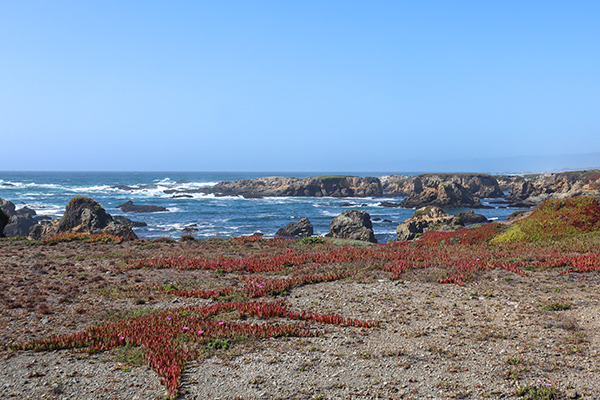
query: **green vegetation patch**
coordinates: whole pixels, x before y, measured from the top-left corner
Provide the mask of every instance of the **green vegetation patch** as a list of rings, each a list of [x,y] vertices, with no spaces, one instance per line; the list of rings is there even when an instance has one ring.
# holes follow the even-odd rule
[[[557,200],[547,200],[529,217],[515,223],[505,232],[492,239],[492,243],[509,242],[531,242],[543,240],[548,241],[560,240],[571,236],[600,230],[600,206],[596,198],[583,196],[573,198]]]

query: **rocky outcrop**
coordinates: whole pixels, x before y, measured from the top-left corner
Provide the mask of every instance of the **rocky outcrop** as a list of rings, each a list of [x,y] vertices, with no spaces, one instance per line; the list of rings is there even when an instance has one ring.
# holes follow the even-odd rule
[[[458,213],[454,216],[455,224],[463,224],[461,225],[467,224],[486,223],[490,221],[483,215],[475,213],[472,209],[467,211]]]
[[[37,224],[38,222],[36,218],[36,211],[25,206],[22,208],[17,210],[15,204],[5,199],[0,199],[0,207],[4,212],[9,218],[3,229],[3,233],[5,237],[25,237],[29,235],[30,228]]]
[[[435,206],[445,208],[484,208],[479,199],[470,194],[464,187],[454,182],[436,183],[435,185],[432,181],[432,186],[423,187],[423,189],[412,193],[400,203],[403,208],[419,208],[429,206]]]
[[[377,243],[372,227],[369,213],[357,210],[348,210],[333,219],[329,225],[330,231],[330,236],[334,238],[357,240],[369,242],[373,243]]]
[[[306,178],[268,177],[263,177],[255,180],[223,181],[210,188],[210,192],[218,196],[243,196],[249,198],[257,198],[269,196],[279,197],[284,196],[309,197],[377,197],[382,195],[381,184],[378,178],[370,177],[338,176],[319,176]]]
[[[313,227],[308,218],[303,218],[298,221],[288,224],[285,228],[281,228],[276,232],[276,236],[280,237],[289,238],[299,238],[308,237],[312,236],[314,232]]]
[[[169,210],[165,207],[153,205],[136,205],[130,200],[125,203],[120,205],[114,208],[120,209],[124,212],[140,213],[155,212],[165,212]]]
[[[59,220],[54,220],[50,222],[45,221],[33,227],[30,232],[30,237],[34,240],[40,240],[58,234],[65,233],[108,234],[130,238],[137,238],[131,227],[114,220],[111,215],[107,213],[99,203],[88,197],[79,196],[71,199],[66,208],[63,217]]]
[[[427,188],[435,188],[441,185],[449,185],[454,184],[459,186],[471,196],[479,199],[484,198],[496,198],[505,196],[498,183],[493,176],[487,174],[459,173],[452,174],[446,173],[430,173],[414,176],[391,175],[379,177],[382,184],[382,191],[385,196],[399,196],[404,197],[409,196],[414,193],[420,193]]]
[[[452,229],[452,227],[456,226],[455,219],[438,207],[432,206],[428,206],[416,210],[413,216],[397,227],[396,231],[398,236],[396,240],[400,241],[411,240],[423,233],[430,230],[445,230]]]
[[[600,196],[600,170],[587,170],[585,171],[574,171],[548,174],[530,175],[525,175],[514,181],[511,185],[510,193],[506,198],[513,207],[529,207],[537,205],[548,199],[558,199],[585,195]]]

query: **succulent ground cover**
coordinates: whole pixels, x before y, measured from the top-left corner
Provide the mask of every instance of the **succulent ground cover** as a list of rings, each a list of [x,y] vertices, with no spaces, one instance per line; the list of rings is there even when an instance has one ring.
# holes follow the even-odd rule
[[[215,357],[227,360],[221,372],[213,372],[214,383],[230,369],[244,370],[242,359],[268,343],[320,343],[316,348],[341,348],[334,338],[341,334],[356,347],[371,342],[367,349],[351,355],[327,354],[332,359],[318,368],[331,371],[347,357],[354,357],[369,370],[378,371],[377,363],[387,360],[408,377],[406,383],[371,383],[365,397],[377,393],[393,398],[419,398],[419,391],[432,390],[441,397],[470,398],[505,396],[528,398],[556,398],[587,393],[586,385],[562,384],[551,377],[588,359],[593,360],[591,371],[598,367],[594,345],[600,342],[585,318],[597,303],[600,245],[598,204],[594,198],[547,201],[533,215],[510,226],[495,223],[447,232],[427,232],[417,241],[374,245],[315,238],[295,240],[248,237],[202,241],[169,239],[125,241],[106,235],[62,235],[40,243],[14,238],[0,240],[0,258],[3,270],[0,279],[0,343],[6,365],[26,354],[67,350],[89,357],[99,354],[117,354],[126,369],[145,364],[153,370],[171,398],[190,396],[203,388],[191,389],[187,370],[196,371],[209,359],[206,369],[215,370]],[[475,353],[456,350],[455,341],[471,348],[488,342],[501,346],[502,357],[497,376],[511,388],[498,391],[484,383],[466,384],[472,381],[470,362],[483,363]],[[431,387],[414,386],[428,370],[419,371],[419,363],[428,356],[447,370]],[[534,358],[532,331],[537,339],[546,334],[553,342]],[[311,374],[319,357],[310,357],[295,372]],[[246,383],[262,389],[271,375],[257,375]],[[299,392],[299,398],[326,398],[326,394]],[[264,371],[284,362],[274,354]],[[520,313],[505,312],[514,304],[527,304]],[[370,377],[353,377],[350,367],[346,373],[356,382]],[[527,337],[529,349],[516,345]],[[306,382],[299,381],[297,391],[306,390]]]

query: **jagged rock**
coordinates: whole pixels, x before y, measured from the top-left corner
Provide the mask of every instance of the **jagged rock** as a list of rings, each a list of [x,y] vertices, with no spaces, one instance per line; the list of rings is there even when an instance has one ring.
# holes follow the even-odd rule
[[[460,173],[453,174],[443,173],[431,173],[414,176],[391,175],[379,177],[382,184],[382,191],[385,196],[409,196],[414,193],[420,193],[427,188],[436,187],[442,185],[457,184],[473,197],[479,198],[495,198],[505,196],[497,181],[493,176],[486,174]]]
[[[0,199],[0,207],[9,218],[3,229],[3,233],[5,237],[25,237],[29,235],[30,228],[39,222],[34,217],[36,214],[35,210],[25,207],[17,210],[15,204],[5,199]]]
[[[369,213],[357,210],[348,210],[333,219],[329,225],[331,237],[336,238],[358,240],[365,241],[373,243],[377,243],[372,227]]]
[[[471,193],[459,184],[454,182],[442,182],[435,184],[432,182],[432,186],[423,187],[422,191],[416,191],[412,193],[400,203],[403,208],[419,208],[429,206],[434,206],[446,208],[484,208],[479,199],[470,194]]]
[[[463,224],[486,223],[490,221],[483,215],[475,213],[472,209],[467,211],[458,213],[454,216],[456,224]]]
[[[428,206],[416,210],[413,216],[397,227],[396,231],[398,235],[397,241],[413,240],[418,235],[430,230],[443,230],[451,228],[454,224],[454,218],[442,210],[441,208],[433,206]]]
[[[33,240],[40,240],[56,234],[65,233],[76,233],[99,234],[105,233],[128,238],[137,238],[131,227],[113,219],[113,217],[105,211],[99,203],[88,197],[79,196],[71,199],[66,208],[63,217],[59,220],[54,220],[51,222],[43,222],[35,226],[30,230],[29,235]]]
[[[121,223],[125,225],[128,225],[132,227],[143,227],[147,226],[147,223],[142,221],[132,221],[131,219],[121,216],[113,216],[114,220]]]
[[[532,175],[527,175],[519,177],[511,185],[510,193],[506,198],[510,203],[511,207],[530,207],[538,205],[548,199],[559,199],[585,195],[596,196],[600,196],[600,170],[594,169],[592,170],[563,172],[559,173]]]
[[[298,238],[309,237],[313,235],[313,227],[308,218],[303,218],[298,221],[288,224],[285,228],[281,228],[276,232],[276,236],[280,237],[291,238]]]
[[[130,200],[123,204],[114,208],[119,208],[124,212],[142,213],[151,212],[165,212],[169,210],[165,207],[153,205],[136,205]]]
[[[242,196],[249,198],[272,196],[287,196],[320,197],[328,196],[335,197],[377,197],[382,195],[381,184],[378,178],[370,177],[336,176],[319,176],[306,178],[268,177],[263,177],[255,180],[223,181],[210,188],[209,192],[219,196]],[[187,191],[180,191],[187,194]]]

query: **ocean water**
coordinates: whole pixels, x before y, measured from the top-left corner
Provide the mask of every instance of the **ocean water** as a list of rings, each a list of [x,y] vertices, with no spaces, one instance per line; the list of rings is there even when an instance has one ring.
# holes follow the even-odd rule
[[[275,197],[259,199],[245,199],[241,197],[216,197],[204,194],[193,194],[193,198],[174,198],[163,191],[171,189],[191,189],[208,187],[225,180],[253,179],[263,176],[292,176],[299,177],[328,175],[332,173],[285,173],[277,172],[263,173],[169,172],[0,172],[0,197],[12,201],[19,208],[26,206],[35,210],[38,214],[60,219],[69,200],[75,196],[88,196],[99,202],[112,215],[121,215],[136,221],[146,222],[148,226],[133,229],[140,238],[170,237],[177,239],[183,235],[183,228],[190,227],[197,229],[193,235],[198,239],[247,235],[260,232],[267,237],[273,237],[278,229],[305,216],[311,221],[316,234],[326,234],[329,230],[329,223],[333,218],[349,208],[339,206],[345,203],[353,203],[355,208],[370,213],[375,234],[380,243],[395,239],[397,225],[413,215],[414,209],[387,208],[379,205],[381,201],[399,202],[403,198],[323,198],[301,197]],[[135,204],[165,206],[169,212],[147,213],[125,213],[115,207],[129,200]],[[490,219],[504,220],[513,212],[520,209],[498,208],[474,210]],[[387,173],[367,174],[342,172],[337,175],[380,176]],[[136,188],[132,190],[118,189],[118,184]],[[453,209],[445,211],[454,214],[467,209]],[[492,198],[481,201],[488,205]]]

